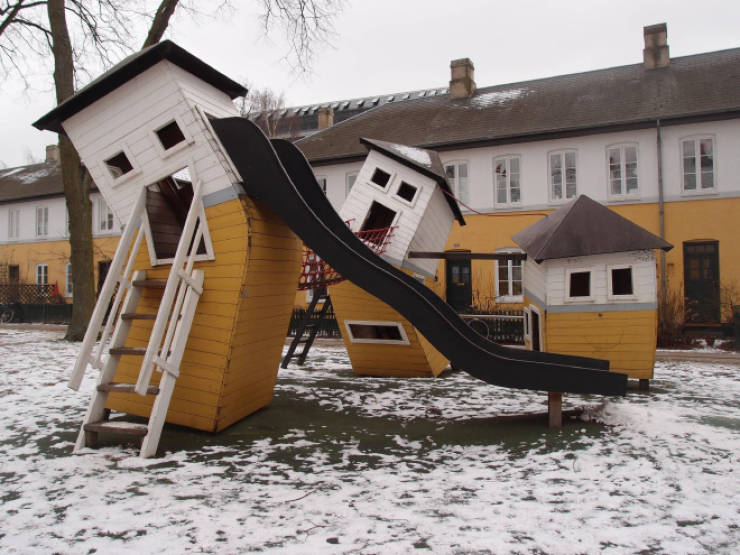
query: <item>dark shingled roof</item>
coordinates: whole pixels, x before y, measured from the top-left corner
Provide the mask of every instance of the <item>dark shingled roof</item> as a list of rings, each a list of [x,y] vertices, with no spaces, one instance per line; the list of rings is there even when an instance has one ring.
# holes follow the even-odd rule
[[[437,182],[442,189],[446,200],[456,219],[461,225],[465,225],[465,221],[458,204],[447,181],[443,165],[437,152],[380,140],[361,138],[361,143],[372,149],[376,149],[397,161],[429,177]]]
[[[54,109],[32,124],[39,130],[47,130],[63,133],[61,123],[162,60],[167,60],[189,72],[229,95],[232,99],[245,95],[247,91],[244,87],[169,40],[165,40],[129,56],[81,89]]]
[[[674,246],[586,196],[582,195],[575,200],[559,208],[543,219],[515,234],[512,238],[536,263],[544,260],[653,249],[671,250]]]
[[[61,172],[61,168],[55,163],[39,163],[19,167],[0,170],[0,203],[37,198],[63,195],[64,191]]]
[[[610,129],[653,126],[657,117],[667,123],[685,118],[714,118],[740,115],[740,48],[675,58],[668,67],[649,70],[638,64],[478,89],[471,98],[451,99],[449,94],[385,104],[299,141],[297,145],[313,164],[328,163],[347,158],[361,157],[363,153],[359,138],[365,136],[427,148],[440,149],[531,140],[570,133],[579,134]]]

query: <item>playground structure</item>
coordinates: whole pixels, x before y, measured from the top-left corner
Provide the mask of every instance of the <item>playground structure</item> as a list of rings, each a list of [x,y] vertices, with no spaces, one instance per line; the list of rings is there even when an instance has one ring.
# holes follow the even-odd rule
[[[586,196],[582,195],[512,237],[528,255],[524,264],[523,280],[525,323],[525,344],[529,349],[589,356],[610,360],[610,369],[640,380],[640,387],[646,389],[653,374],[657,336],[657,290],[655,249],[670,250],[672,245]]]
[[[363,373],[363,358],[383,341],[404,337],[417,352],[421,375],[434,375],[447,361],[490,384],[547,391],[625,395],[626,375],[608,371],[608,362],[584,357],[504,348],[473,332],[444,301],[421,282],[434,271],[406,260],[404,243],[425,250],[420,238],[448,233],[454,217],[463,220],[456,203],[443,193],[446,182],[423,157],[429,152],[370,140],[370,162],[388,174],[387,191],[417,220],[407,228],[407,219],[383,222],[389,213],[358,201],[340,216],[328,202],[303,155],[288,141],[269,141],[254,124],[238,116],[231,100],[245,93],[244,88],[168,40],[130,56],[37,121],[34,126],[68,135],[113,212],[126,225],[68,384],[76,390],[89,363],[101,373],[74,449],[94,444],[100,431],[142,436],[141,456],[154,456],[164,421],[216,432],[270,403],[301,266],[302,242],[347,281],[332,286],[344,333],[350,334],[349,355]],[[358,237],[345,221],[345,216],[367,232],[396,226],[391,243],[379,257],[378,240]],[[371,320],[357,320],[347,299],[357,292],[389,313],[373,313]],[[148,418],[147,425],[107,420],[110,409]],[[391,172],[407,177],[391,182]],[[424,207],[438,211],[430,218]],[[418,235],[428,225],[435,229]]]

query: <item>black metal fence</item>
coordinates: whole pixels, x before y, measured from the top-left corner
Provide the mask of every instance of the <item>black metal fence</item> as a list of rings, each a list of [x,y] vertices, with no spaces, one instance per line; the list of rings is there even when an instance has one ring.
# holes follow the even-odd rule
[[[461,314],[461,316],[470,327],[482,335],[487,336],[489,340],[497,343],[512,344],[524,344],[524,335],[523,314],[523,310],[499,310],[494,313],[480,314]]]
[[[318,336],[327,337],[338,337],[340,334],[332,306],[320,323],[319,321]],[[306,309],[302,308],[294,308],[290,322],[288,336],[294,336],[306,313]],[[310,320],[318,322],[320,315],[318,310],[312,316]]]

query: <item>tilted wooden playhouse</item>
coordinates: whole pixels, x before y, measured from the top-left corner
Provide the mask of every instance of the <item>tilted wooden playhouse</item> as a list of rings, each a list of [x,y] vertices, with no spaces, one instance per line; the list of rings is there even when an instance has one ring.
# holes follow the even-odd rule
[[[370,233],[367,240],[384,243],[380,257],[429,286],[435,278],[437,260],[409,260],[408,253],[414,251],[439,251],[443,249],[455,218],[464,226],[464,220],[456,202],[451,196],[441,161],[437,152],[377,140],[363,139],[369,153],[339,213],[355,233]],[[339,327],[355,373],[366,375],[409,377],[437,376],[449,363],[410,322],[390,306],[347,280],[328,287]]]
[[[527,254],[523,272],[523,287],[525,314],[525,342],[529,349],[586,356],[610,360],[610,371],[622,372],[633,378],[647,380],[653,378],[657,333],[657,287],[655,249],[671,250],[670,244],[586,196],[583,195],[512,237]]]
[[[111,430],[143,436],[142,456],[154,455],[164,421],[216,432],[270,403],[300,268],[301,242],[272,212],[242,192],[241,178],[224,155],[208,119],[239,115],[231,100],[246,93],[244,88],[168,40],[127,58],[36,122],[36,127],[66,134],[73,142],[86,168],[120,221],[127,222],[69,384],[77,389],[88,362],[102,371],[75,448],[95,441],[97,433]],[[124,424],[105,420],[109,408],[149,418],[148,425]],[[99,332],[103,334],[98,349],[95,345]],[[113,303],[105,322],[109,302]]]

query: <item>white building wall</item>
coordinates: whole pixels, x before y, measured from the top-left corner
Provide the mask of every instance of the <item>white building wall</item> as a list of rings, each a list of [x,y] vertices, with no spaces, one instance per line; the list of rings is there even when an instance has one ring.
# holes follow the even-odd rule
[[[632,251],[623,253],[617,253],[544,261],[542,265],[546,271],[546,301],[548,306],[559,306],[577,304],[581,305],[587,303],[581,300],[576,301],[568,300],[566,294],[567,281],[566,276],[568,271],[591,271],[591,300],[587,302],[592,305],[656,303],[657,297],[656,272],[655,257],[653,251]],[[633,298],[609,298],[607,285],[609,268],[631,266],[634,292]]]
[[[408,257],[408,252],[419,251],[440,252],[444,250],[446,243],[454,221],[454,216],[446,200],[445,195],[440,187],[435,186],[434,192],[424,213],[417,232],[412,241],[404,258]],[[434,277],[439,261],[435,259],[413,259],[408,261],[412,267],[422,270],[430,276]]]
[[[538,264],[532,258],[526,258],[523,264],[522,281],[522,286],[525,294],[535,301],[547,305],[547,272],[543,263]]]
[[[482,212],[552,209],[568,201],[554,202],[550,200],[548,156],[553,151],[571,149],[577,152],[577,195],[585,194],[593,199],[606,204],[654,203],[658,201],[657,136],[655,128],[606,133],[598,133],[567,138],[517,143],[439,152],[443,163],[464,161],[468,163],[468,177],[471,207]],[[662,126],[663,144],[663,182],[666,202],[679,201],[694,198],[735,197],[740,196],[740,150],[740,119]],[[682,168],[680,140],[686,136],[713,136],[716,189],[692,194],[681,191]],[[639,194],[627,197],[610,196],[607,154],[607,146],[629,143],[638,145],[638,168]],[[512,205],[497,205],[494,200],[494,159],[515,154],[520,157],[521,203]],[[330,200],[336,204],[344,188],[345,174],[357,167],[351,164],[322,165],[315,169],[317,175],[327,176]],[[470,213],[463,207],[463,213]]]
[[[0,205],[0,243],[18,243],[67,240],[69,236],[67,229],[66,203],[64,197],[59,196],[45,198],[33,199]],[[100,205],[99,200],[103,198],[97,191],[90,194],[92,209],[93,237],[120,236],[121,222],[114,216],[113,229],[101,231],[99,224],[100,220]],[[36,211],[37,207],[48,209],[47,234],[39,237],[36,233]],[[9,214],[11,210],[18,210],[20,218],[19,222],[18,237],[9,238]]]

